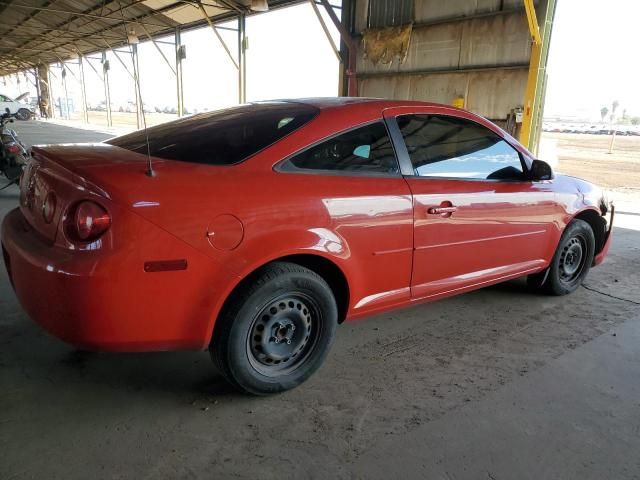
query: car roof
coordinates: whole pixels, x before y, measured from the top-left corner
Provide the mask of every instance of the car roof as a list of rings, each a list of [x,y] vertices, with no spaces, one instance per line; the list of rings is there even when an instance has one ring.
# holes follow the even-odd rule
[[[272,100],[275,102],[284,102],[301,103],[313,106],[320,109],[326,109],[340,107],[347,107],[366,104],[367,106],[384,109],[393,107],[416,106],[447,107],[448,108],[457,109],[450,105],[446,105],[437,103],[412,100],[395,100],[367,97],[309,97],[307,98],[284,99]]]

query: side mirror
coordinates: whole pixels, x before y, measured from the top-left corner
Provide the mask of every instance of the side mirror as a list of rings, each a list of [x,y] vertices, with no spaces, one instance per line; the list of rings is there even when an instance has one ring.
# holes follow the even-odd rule
[[[550,165],[545,162],[541,160],[536,159],[532,163],[529,174],[530,180],[535,181],[551,180],[553,177],[553,171]]]
[[[11,113],[9,108],[7,108],[9,107],[5,108],[5,112],[8,114],[9,114]]]

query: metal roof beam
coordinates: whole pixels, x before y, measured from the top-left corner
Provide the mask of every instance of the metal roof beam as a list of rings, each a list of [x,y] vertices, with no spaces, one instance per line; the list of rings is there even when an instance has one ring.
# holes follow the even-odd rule
[[[109,16],[107,15],[96,15],[91,13],[77,12],[46,7],[38,7],[14,3],[4,0],[0,0],[0,4],[9,5],[14,8],[19,8],[38,11],[58,13],[71,15],[75,17],[75,19],[82,17],[92,18],[97,20],[106,21],[114,21],[122,23],[124,19]],[[147,26],[154,26],[163,28],[167,28],[167,25],[163,24],[158,24],[139,21],[135,23],[143,24]],[[73,20],[70,20],[66,23],[69,23]]]

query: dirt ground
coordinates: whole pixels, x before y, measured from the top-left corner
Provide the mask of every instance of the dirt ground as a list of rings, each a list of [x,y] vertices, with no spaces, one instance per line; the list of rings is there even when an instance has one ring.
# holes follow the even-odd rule
[[[342,325],[328,361],[308,383],[293,391],[265,399],[238,395],[223,381],[204,352],[137,354],[82,353],[47,335],[22,312],[2,268],[0,276],[0,478],[96,479],[225,478],[295,479],[318,478],[384,478],[374,473],[394,463],[403,463],[403,478],[481,479],[537,478],[639,478],[640,422],[638,397],[605,382],[585,391],[565,388],[568,383],[557,379],[542,388],[536,374],[556,370],[561,360],[581,351],[587,354],[594,338],[612,337],[623,325],[640,323],[640,208],[622,216],[606,263],[591,272],[585,286],[567,297],[549,297],[530,293],[521,279],[449,299]],[[598,175],[607,180],[609,156],[598,153],[600,138],[586,154],[578,149],[585,136],[559,137],[561,169],[577,168],[584,161],[580,176]],[[430,435],[439,439],[444,425],[453,425],[464,414],[472,423],[456,431],[454,440],[440,441],[441,450],[421,449],[418,457],[409,457],[401,451],[386,455],[380,446],[409,442],[418,446]],[[489,438],[466,446],[462,440],[487,425],[495,425],[524,437],[524,445],[493,448]],[[620,354],[632,372],[640,369],[640,354],[615,345],[605,346],[604,355]],[[513,385],[526,397],[542,397],[536,411],[504,394]],[[18,202],[16,189],[0,192],[0,218]],[[488,402],[498,411],[516,410],[513,418],[489,417],[479,413]],[[631,148],[615,162],[633,166],[637,153]],[[640,187],[629,175],[611,183],[616,187]],[[590,363],[583,377],[573,368],[568,374],[580,384],[588,384]],[[546,469],[553,455],[564,474]],[[637,377],[625,377],[622,385],[638,385]],[[534,451],[530,447],[534,439],[545,447]],[[555,395],[564,400],[547,405]],[[72,130],[59,131],[68,140]]]
[[[555,143],[559,163],[556,169],[560,172],[586,179],[604,188],[625,191],[635,191],[640,192],[640,137],[634,136],[616,136],[612,153],[608,154],[612,136],[583,134],[544,133],[542,141]]]

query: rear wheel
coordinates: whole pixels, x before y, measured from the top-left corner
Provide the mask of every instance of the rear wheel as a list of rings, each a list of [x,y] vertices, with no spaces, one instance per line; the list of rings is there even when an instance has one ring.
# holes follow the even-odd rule
[[[233,294],[217,322],[210,350],[213,361],[230,382],[246,392],[258,395],[264,395],[288,390],[302,383],[314,373],[324,361],[334,339],[338,316],[336,303],[329,285],[316,273],[298,265],[284,262],[275,262],[263,268],[248,285]]]
[[[19,120],[29,120],[32,116],[31,112],[28,109],[22,108],[17,111],[15,117]]]
[[[553,295],[563,295],[573,292],[581,285],[592,264],[595,252],[595,239],[593,231],[588,223],[579,219],[575,219],[565,229],[551,263],[548,269],[540,273],[528,276],[528,283],[532,287]]]

